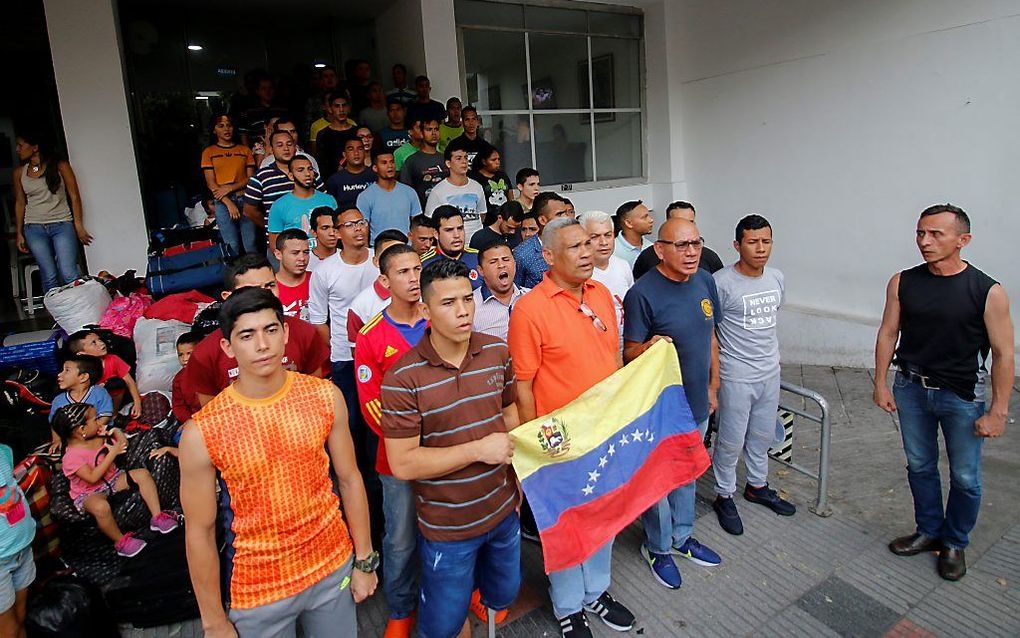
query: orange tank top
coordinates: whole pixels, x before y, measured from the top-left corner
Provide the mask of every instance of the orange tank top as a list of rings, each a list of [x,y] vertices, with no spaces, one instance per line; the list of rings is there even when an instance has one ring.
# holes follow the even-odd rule
[[[248,399],[229,386],[192,417],[206,443],[210,459],[225,483],[230,502],[234,557],[228,585],[231,607],[241,609],[262,606],[300,593],[341,567],[352,554],[352,543],[330,480],[330,462],[325,446],[334,418],[333,385],[328,381],[288,371],[284,386],[273,396],[263,399]]]

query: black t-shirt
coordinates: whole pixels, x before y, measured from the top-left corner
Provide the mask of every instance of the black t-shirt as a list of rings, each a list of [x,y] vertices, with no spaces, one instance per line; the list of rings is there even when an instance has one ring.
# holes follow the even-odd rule
[[[462,134],[450,141],[447,147],[450,150],[463,150],[467,151],[469,164],[473,163],[476,157],[480,152],[493,150],[495,148],[485,140],[478,135],[473,141]]]
[[[366,168],[359,173],[354,174],[345,169],[334,174],[325,183],[326,192],[335,198],[339,206],[338,211],[342,211],[347,206],[356,204],[357,196],[376,180],[376,173],[370,168]]]
[[[339,131],[327,126],[319,132],[316,139],[316,151],[322,179],[326,180],[339,170],[345,144],[347,140],[355,136],[356,129],[352,127],[343,131]]]
[[[487,209],[490,215],[499,212],[501,206],[509,199],[508,194],[512,188],[512,182],[508,175],[502,171],[498,172],[490,178],[486,177],[478,171],[471,171],[468,176],[479,183],[482,187],[485,194]]]
[[[490,227],[486,226],[473,234],[469,241],[469,245],[471,249],[479,250],[497,241],[504,241],[512,250],[518,246],[522,240],[519,231],[509,236],[502,235],[492,230]]]
[[[983,372],[990,348],[990,338],[983,318],[989,290],[998,282],[970,264],[960,273],[950,276],[939,276],[932,274],[925,263],[900,273],[898,293],[900,308],[900,339],[895,354],[897,365],[920,368],[917,372],[932,377],[931,385],[947,388],[968,402],[976,399],[975,390]]]
[[[661,262],[653,249],[655,248],[650,246],[642,251],[636,260],[633,269],[634,280],[636,281],[650,270],[656,267]],[[704,245],[699,263],[699,268],[703,269],[712,274],[725,267],[716,252]]]
[[[434,100],[429,100],[429,103],[414,102],[407,107],[407,113],[406,122],[412,122],[416,120],[415,116],[420,115],[429,119],[433,119],[441,123],[446,119],[446,110],[443,104]]]

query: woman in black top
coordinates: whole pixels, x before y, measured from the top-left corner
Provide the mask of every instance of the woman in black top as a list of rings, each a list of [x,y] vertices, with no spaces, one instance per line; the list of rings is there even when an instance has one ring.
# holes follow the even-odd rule
[[[490,216],[498,214],[500,209],[503,204],[514,199],[511,179],[501,168],[501,154],[495,147],[491,147],[487,151],[483,150],[476,155],[467,176],[482,185],[486,198],[487,210]]]

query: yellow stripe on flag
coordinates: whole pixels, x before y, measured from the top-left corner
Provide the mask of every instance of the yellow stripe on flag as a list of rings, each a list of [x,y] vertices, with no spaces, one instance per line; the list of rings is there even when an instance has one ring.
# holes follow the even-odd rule
[[[661,339],[634,361],[586,391],[568,405],[522,425],[509,433],[515,444],[514,467],[521,481],[539,468],[555,463],[568,462],[582,456],[600,445],[654,406],[663,389],[671,385],[683,385],[676,351],[671,343]]]

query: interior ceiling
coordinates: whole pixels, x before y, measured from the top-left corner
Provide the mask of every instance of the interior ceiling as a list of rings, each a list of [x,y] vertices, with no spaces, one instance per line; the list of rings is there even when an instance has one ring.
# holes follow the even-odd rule
[[[396,3],[396,0],[289,0],[283,4],[278,0],[175,0],[171,3],[174,9],[183,8],[201,11],[250,13],[254,11],[270,13],[284,11],[290,15],[305,14],[309,16],[328,16],[347,19],[353,22],[371,21]],[[154,4],[149,0],[120,0],[120,4],[143,6],[151,8]]]

